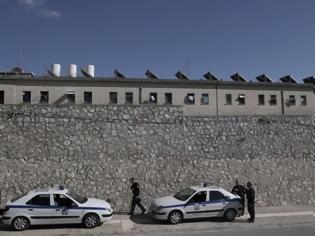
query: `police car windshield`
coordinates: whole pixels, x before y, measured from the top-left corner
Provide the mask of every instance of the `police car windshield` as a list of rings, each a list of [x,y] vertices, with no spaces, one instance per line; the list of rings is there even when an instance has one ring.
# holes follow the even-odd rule
[[[75,193],[71,192],[67,194],[76,201],[80,203],[81,204],[85,203],[85,201],[86,203],[88,199],[85,197],[83,197]]]
[[[181,201],[185,201],[196,192],[196,191],[190,188],[187,188],[175,194],[173,197]]]

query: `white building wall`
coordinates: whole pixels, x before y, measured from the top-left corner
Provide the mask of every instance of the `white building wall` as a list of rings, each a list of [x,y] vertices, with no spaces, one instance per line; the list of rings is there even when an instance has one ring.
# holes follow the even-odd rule
[[[311,91],[283,91],[284,105],[285,114],[290,115],[297,115],[306,114],[304,115],[311,114],[315,114],[315,94]],[[289,103],[289,99],[290,95],[294,95],[295,97],[296,104],[294,105],[290,105]],[[301,97],[302,95],[306,95],[307,101],[307,105],[305,106],[302,105],[302,101]]]
[[[281,92],[274,90],[252,90],[241,88],[220,88],[218,91],[219,110],[218,115],[243,115],[245,114],[250,115],[281,115]],[[259,93],[265,95],[265,105],[258,105],[258,97]],[[277,95],[277,105],[270,105],[270,95]],[[245,105],[239,105],[238,98],[240,94],[245,94]],[[230,93],[232,96],[232,104],[227,106],[225,95]]]
[[[92,92],[92,104],[98,104],[105,105],[110,104],[110,92],[117,92],[118,98],[118,105],[125,105],[125,92],[133,92],[133,104],[138,106],[140,98],[143,104],[148,102],[150,93],[157,93],[158,99],[157,105],[165,105],[165,93],[172,93],[172,105],[179,105],[183,106],[184,114],[189,116],[238,115],[281,115],[283,109],[285,115],[304,115],[315,114],[315,98],[314,87],[308,86],[299,86],[272,84],[268,85],[252,84],[245,83],[243,84],[231,83],[227,84],[189,83],[162,81],[141,83],[141,81],[91,81],[63,80],[61,77],[60,80],[38,79],[16,79],[0,80],[0,90],[5,90],[5,104],[18,104],[22,103],[23,91],[31,91],[32,95],[32,103],[37,105],[40,101],[40,91],[49,91],[49,104],[65,104],[67,91],[71,91],[75,92],[76,98],[76,104],[80,104],[84,103],[84,92]],[[195,104],[191,105],[184,102],[188,93],[195,93]],[[290,95],[295,95],[296,101],[296,106],[285,105]],[[201,99],[203,92],[209,95],[209,104],[205,105],[201,104]],[[258,97],[259,93],[265,95],[265,105],[258,105]],[[240,105],[237,99],[240,94],[245,94],[245,105]],[[270,105],[270,95],[277,95],[277,105]],[[232,94],[232,104],[227,106],[225,98],[226,94]],[[301,96],[306,94],[307,100],[307,106],[301,106]],[[282,93],[284,105],[282,107]]]
[[[157,103],[159,105],[165,105],[165,93],[172,93],[172,99],[173,105],[180,105],[184,106],[184,115],[195,115],[199,116],[210,115],[216,115],[217,111],[216,106],[216,90],[208,88],[168,88],[142,88],[142,99],[143,103],[149,102],[150,93],[157,93],[158,98]],[[195,94],[195,104],[191,105],[185,104],[185,98],[189,92]],[[201,104],[202,93],[208,94],[209,98],[209,104],[205,105]]]

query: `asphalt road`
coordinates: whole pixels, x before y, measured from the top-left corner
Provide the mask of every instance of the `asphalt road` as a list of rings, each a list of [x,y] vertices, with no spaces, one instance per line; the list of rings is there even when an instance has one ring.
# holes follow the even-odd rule
[[[195,232],[191,232],[183,233],[185,232],[163,233],[150,233],[150,236],[193,236],[232,236],[268,236],[314,236],[315,234],[315,228],[311,226],[296,226],[292,227],[270,228],[242,229],[238,229],[234,231],[229,230],[225,231],[215,231]],[[143,236],[143,234],[131,234],[129,235],[138,236]]]

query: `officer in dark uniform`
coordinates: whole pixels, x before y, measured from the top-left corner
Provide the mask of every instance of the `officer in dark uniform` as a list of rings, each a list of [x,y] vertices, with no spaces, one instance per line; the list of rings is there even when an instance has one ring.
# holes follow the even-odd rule
[[[252,186],[252,184],[253,183],[249,182],[247,184],[247,194],[246,192],[247,200],[248,210],[250,217],[248,220],[249,223],[254,223],[255,219],[255,191]]]
[[[131,207],[129,215],[133,215],[136,205],[138,205],[142,211],[142,215],[143,214],[147,211],[141,203],[140,194],[140,190],[139,185],[135,180],[134,178],[130,178],[130,180],[131,184],[132,184],[130,188],[132,191],[133,197],[132,195]]]
[[[247,190],[243,185],[239,184],[238,180],[236,178],[235,183],[235,185],[232,190],[231,193],[233,194],[237,194],[241,199],[241,203],[243,207],[243,210],[241,215],[244,215],[245,207],[245,195]]]

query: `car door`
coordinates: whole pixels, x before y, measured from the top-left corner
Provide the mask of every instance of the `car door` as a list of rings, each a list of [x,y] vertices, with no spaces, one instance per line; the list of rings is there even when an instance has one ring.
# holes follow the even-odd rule
[[[55,214],[54,208],[51,205],[51,194],[37,194],[32,198],[28,201],[26,203],[26,207],[25,209],[31,220],[31,224],[51,224]]]
[[[219,217],[223,215],[225,207],[228,203],[228,202],[224,194],[217,190],[211,190],[213,191],[209,191],[210,200],[208,206],[207,204],[207,209],[209,212],[209,216],[212,217]]]
[[[81,223],[82,221],[83,210],[79,209],[77,203],[76,203],[71,199],[67,196],[63,194],[53,194],[53,201],[55,208],[55,220],[57,224],[72,224]]]
[[[198,218],[207,217],[207,201],[208,197],[207,195],[207,191],[200,191],[196,193],[188,200],[188,201],[184,207],[185,214],[185,218]]]

